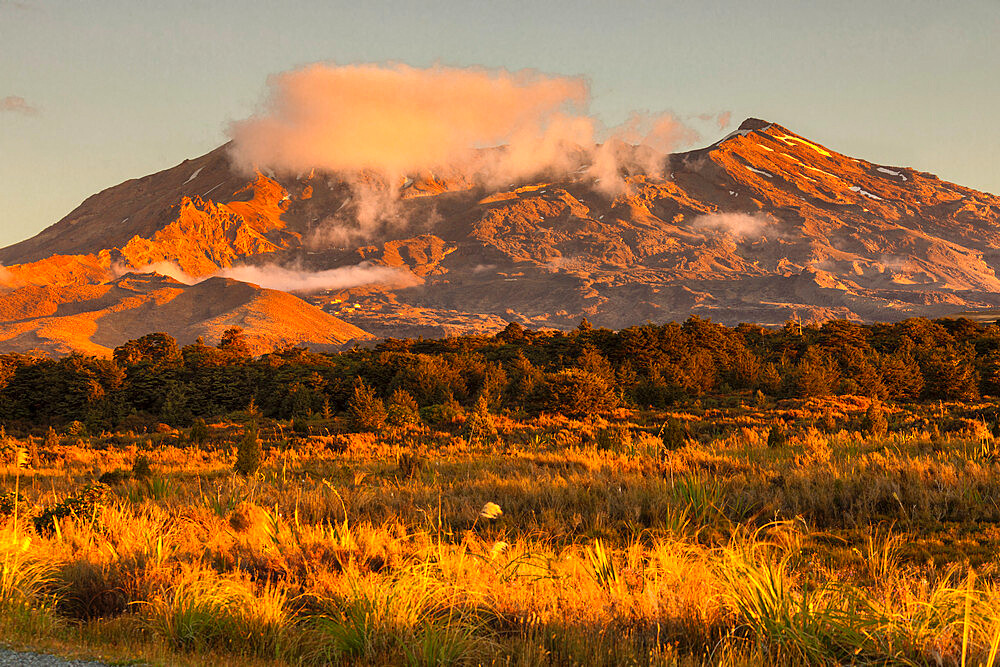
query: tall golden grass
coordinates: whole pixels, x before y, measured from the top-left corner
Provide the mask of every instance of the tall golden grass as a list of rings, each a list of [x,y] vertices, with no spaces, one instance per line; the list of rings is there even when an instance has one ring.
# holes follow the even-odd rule
[[[6,489],[17,487],[26,500],[0,529],[0,633],[31,646],[58,640],[84,650],[194,664],[634,664],[695,665],[806,664],[995,665],[1000,645],[1000,591],[997,587],[995,549],[1000,543],[1000,463],[982,455],[983,430],[936,434],[919,424],[883,435],[815,430],[810,410],[798,405],[780,415],[789,425],[787,440],[778,447],[767,445],[774,414],[748,409],[669,415],[690,424],[690,436],[680,448],[657,448],[655,435],[665,415],[622,414],[616,428],[630,433],[620,447],[607,436],[608,423],[548,418],[527,423],[497,418],[503,449],[444,433],[322,436],[270,449],[257,475],[234,475],[232,447],[146,446],[140,441],[86,442],[43,454],[49,464],[27,470],[6,469]],[[60,503],[65,506],[103,471],[128,467],[140,454],[152,461],[151,479],[118,479],[103,502],[37,528],[30,518]]]

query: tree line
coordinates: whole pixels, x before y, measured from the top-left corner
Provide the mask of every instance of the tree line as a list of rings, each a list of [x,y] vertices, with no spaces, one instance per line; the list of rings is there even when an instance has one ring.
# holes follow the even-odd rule
[[[320,354],[297,346],[254,357],[240,329],[228,330],[217,347],[198,342],[181,347],[168,334],[152,333],[117,347],[110,359],[73,354],[58,358],[0,354],[0,422],[9,426],[46,426],[80,422],[97,431],[153,422],[178,426],[247,409],[251,402],[264,416],[280,419],[333,416],[374,410],[375,420],[443,420],[473,406],[533,414],[547,412],[582,416],[620,406],[665,408],[682,400],[748,394],[800,398],[838,394],[864,395],[897,402],[925,400],[971,400],[1000,393],[1000,327],[961,319],[910,319],[896,323],[864,324],[836,319],[816,326],[790,322],[778,330],[745,323],[731,328],[694,316],[682,323],[647,324],[616,331],[591,327],[586,320],[571,332],[530,330],[514,323],[498,334],[437,339],[386,339],[374,347]]]

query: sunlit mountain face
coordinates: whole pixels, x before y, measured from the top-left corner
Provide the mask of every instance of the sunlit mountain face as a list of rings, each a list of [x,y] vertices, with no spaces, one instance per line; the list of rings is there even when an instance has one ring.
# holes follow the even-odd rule
[[[176,290],[190,291],[209,278],[296,294],[295,306],[267,307],[269,329],[289,334],[265,339],[273,343],[335,343],[366,336],[431,336],[498,331],[509,323],[569,329],[585,317],[595,325],[614,328],[699,315],[724,323],[778,324],[789,318],[890,320],[991,309],[1000,305],[1000,198],[943,181],[930,174],[845,156],[774,123],[749,118],[733,133],[707,148],[673,155],[623,143],[608,148],[616,157],[612,170],[594,163],[594,151],[569,152],[561,167],[503,184],[462,170],[412,173],[389,178],[377,173],[311,170],[297,174],[235,169],[229,145],[159,173],[126,182],[92,196],[69,215],[31,239],[0,250],[5,290],[0,297],[0,346],[20,350],[113,347],[118,335],[108,335],[111,313],[130,309],[110,296],[125,275],[154,272],[169,276]],[[193,323],[220,317],[178,309],[174,317],[188,335],[218,335],[215,325],[200,330]],[[249,326],[254,320],[230,308],[219,322]],[[53,324],[54,318],[83,312],[89,324]],[[317,330],[332,322],[348,327],[320,342]],[[226,290],[205,288],[200,300],[206,308]],[[144,286],[142,300],[159,298]],[[85,328],[103,332],[98,343]]]

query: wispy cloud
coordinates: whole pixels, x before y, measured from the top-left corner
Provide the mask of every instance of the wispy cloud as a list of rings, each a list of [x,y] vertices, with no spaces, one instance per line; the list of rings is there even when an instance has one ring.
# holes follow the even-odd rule
[[[171,262],[156,262],[140,267],[116,265],[111,268],[116,277],[130,272],[141,273],[156,273],[167,276],[186,284],[195,284],[213,277],[221,277],[255,284],[266,289],[303,293],[312,293],[327,290],[337,290],[377,284],[401,287],[419,284],[422,280],[404,269],[363,262],[359,264],[318,271],[312,271],[296,267],[287,267],[271,264],[259,266],[245,265],[222,268],[208,276],[193,277]]]
[[[40,111],[37,107],[30,104],[23,97],[10,95],[0,99],[0,112],[7,112],[20,113],[26,115],[37,115]]]
[[[340,267],[321,271],[310,271],[273,265],[257,266],[236,266],[223,269],[215,275],[258,285],[265,288],[293,292],[308,293],[330,290],[346,289],[365,285],[386,284],[398,286],[413,285],[422,281],[409,272],[398,268],[362,263],[357,265]]]
[[[772,224],[772,219],[765,214],[750,214],[734,212],[732,213],[714,213],[697,216],[691,222],[691,229],[703,232],[716,232],[744,238],[758,238],[764,235],[766,228]]]
[[[696,116],[697,119],[703,122],[710,122],[716,125],[719,130],[723,130],[730,125],[732,117],[732,111],[720,111],[722,112],[710,113],[703,113]]]

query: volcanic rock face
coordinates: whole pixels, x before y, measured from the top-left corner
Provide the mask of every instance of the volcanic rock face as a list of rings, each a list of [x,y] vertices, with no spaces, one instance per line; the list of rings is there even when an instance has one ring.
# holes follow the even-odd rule
[[[794,315],[803,319],[900,319],[915,315],[937,316],[1000,306],[1000,199],[907,168],[878,165],[842,155],[771,123],[750,118],[733,134],[705,149],[662,157],[663,173],[623,173],[619,187],[586,176],[586,170],[491,188],[458,176],[413,175],[401,183],[388,183],[370,174],[241,175],[231,169],[225,147],[162,172],[99,192],[42,234],[0,251],[7,285],[103,289],[123,271],[170,265],[197,279],[237,264],[278,264],[305,272],[366,263],[394,267],[413,275],[403,283],[343,287],[301,296],[319,307],[377,335],[404,336],[496,331],[512,320],[533,326],[572,327],[584,316],[596,325],[617,328],[652,320],[684,319],[692,313],[730,324],[745,321],[776,324]]]

